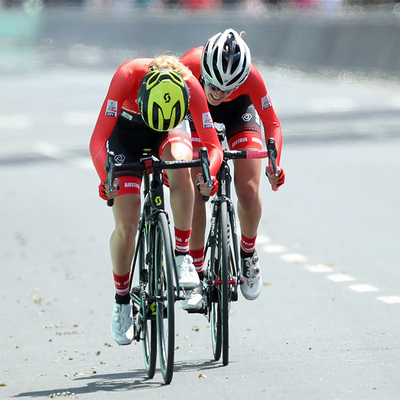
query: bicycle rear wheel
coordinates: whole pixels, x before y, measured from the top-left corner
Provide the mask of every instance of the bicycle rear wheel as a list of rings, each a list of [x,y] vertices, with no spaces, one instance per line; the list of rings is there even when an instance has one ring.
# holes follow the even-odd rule
[[[165,383],[170,384],[173,374],[175,335],[175,316],[174,312],[175,296],[173,281],[173,251],[171,238],[168,223],[165,214],[160,213],[158,217],[155,234],[155,260],[156,306],[156,311],[157,331],[159,350],[161,372]]]
[[[155,373],[156,366],[157,346],[157,335],[155,313],[155,303],[149,303],[148,298],[154,298],[154,277],[148,272],[153,270],[152,265],[146,265],[147,254],[150,247],[147,241],[150,240],[149,236],[142,232],[141,232],[137,243],[138,249],[138,259],[139,273],[140,309],[137,317],[140,321],[140,338],[143,342],[144,360],[148,378],[153,378]]]

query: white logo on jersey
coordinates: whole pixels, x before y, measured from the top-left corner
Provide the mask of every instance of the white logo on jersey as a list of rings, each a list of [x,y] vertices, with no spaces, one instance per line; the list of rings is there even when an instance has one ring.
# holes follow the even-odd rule
[[[203,123],[203,127],[206,128],[213,128],[214,126],[212,118],[210,113],[208,112],[202,114]]]
[[[268,94],[267,94],[261,99],[262,101],[262,108],[263,110],[268,108],[272,106],[270,98]]]
[[[123,154],[119,154],[115,155],[114,159],[116,163],[121,164],[125,161],[125,155]]]
[[[133,118],[132,115],[131,115],[128,113],[124,111],[122,111],[121,116],[131,121],[132,121]]]
[[[241,118],[246,122],[250,121],[252,119],[252,115],[250,113],[247,113],[243,114]]]
[[[232,148],[234,148],[237,144],[245,142],[249,141],[248,140],[248,138],[246,137],[242,138],[241,138],[237,140],[232,143]]]
[[[113,100],[108,100],[106,110],[106,116],[116,117],[117,116],[118,102]]]
[[[258,139],[259,138],[252,137],[252,142],[255,142],[261,145],[262,147],[262,140]]]
[[[127,188],[127,187],[131,188],[134,187],[132,188],[136,188],[140,189],[140,185],[136,184],[138,183],[130,182],[125,182],[124,187]]]

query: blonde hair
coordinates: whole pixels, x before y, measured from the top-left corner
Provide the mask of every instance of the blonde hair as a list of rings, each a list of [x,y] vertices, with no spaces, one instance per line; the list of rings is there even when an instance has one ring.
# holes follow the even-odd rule
[[[158,69],[167,68],[173,70],[181,75],[183,79],[188,80],[192,74],[191,70],[180,62],[178,58],[174,56],[166,55],[160,55],[153,60],[149,65],[149,72]]]

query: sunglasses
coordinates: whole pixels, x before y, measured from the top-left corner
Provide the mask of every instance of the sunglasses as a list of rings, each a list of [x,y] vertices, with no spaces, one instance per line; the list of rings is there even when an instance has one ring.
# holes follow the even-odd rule
[[[233,91],[237,89],[237,88],[229,90],[222,90],[207,80],[204,80],[204,83],[213,91],[219,91],[224,94],[229,94],[233,92]]]

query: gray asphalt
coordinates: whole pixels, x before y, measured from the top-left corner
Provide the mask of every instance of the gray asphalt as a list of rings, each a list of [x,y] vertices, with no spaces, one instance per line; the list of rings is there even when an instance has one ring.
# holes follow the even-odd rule
[[[264,205],[258,244],[264,285],[260,299],[250,303],[242,298],[232,306],[230,364],[226,367],[212,360],[209,325],[203,316],[188,315],[177,308],[176,365],[172,385],[164,386],[159,370],[153,380],[146,380],[141,345],[117,346],[109,334],[113,297],[108,241],[113,227],[111,212],[97,196],[97,178],[88,156],[88,143],[95,120],[112,75],[113,70],[95,71],[61,69],[0,78],[2,96],[0,101],[1,155],[0,172],[3,194],[1,198],[1,349],[0,398],[41,398],[59,394],[82,399],[126,399],[138,396],[151,399],[222,398],[229,392],[232,398],[307,400],[360,399],[396,400],[400,389],[399,376],[400,256],[398,243],[400,238],[399,132],[400,100],[398,85],[382,81],[366,81],[350,75],[328,78],[280,69],[261,70],[285,134],[282,162],[288,180],[278,192],[272,192],[264,179],[261,189]]]

